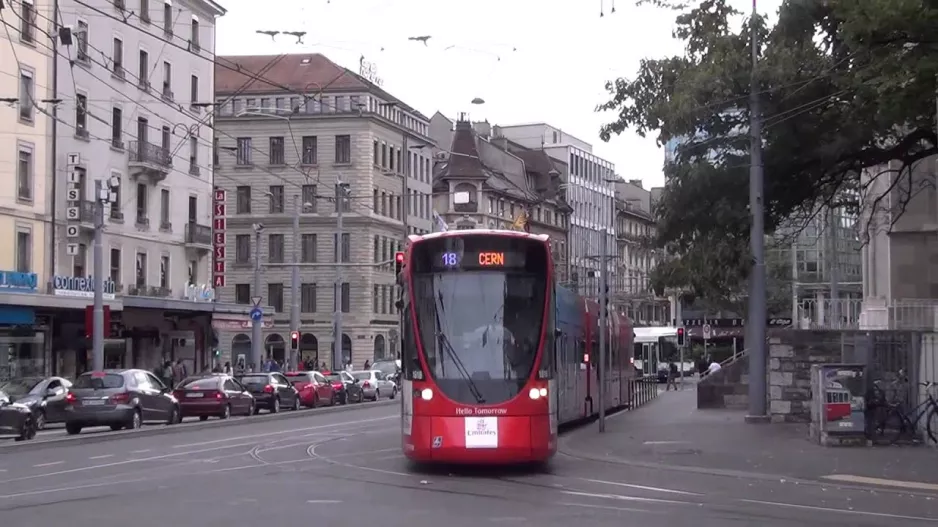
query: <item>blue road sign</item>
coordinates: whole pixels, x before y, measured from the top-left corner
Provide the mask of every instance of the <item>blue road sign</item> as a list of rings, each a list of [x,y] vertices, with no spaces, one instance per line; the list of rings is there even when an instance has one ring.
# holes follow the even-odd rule
[[[250,319],[253,321],[259,321],[262,319],[263,313],[261,309],[256,307],[251,309],[249,313]]]

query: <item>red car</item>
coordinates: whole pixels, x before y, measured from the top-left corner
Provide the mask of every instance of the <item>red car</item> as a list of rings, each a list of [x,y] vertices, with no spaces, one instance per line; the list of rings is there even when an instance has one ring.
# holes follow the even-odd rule
[[[225,420],[233,414],[240,415],[253,415],[255,408],[255,399],[236,379],[226,375],[213,375],[206,377],[197,377],[184,379],[174,390],[174,395],[179,403],[181,417],[198,416],[203,422],[213,415]]]
[[[306,407],[313,408],[320,406],[331,406],[337,403],[337,394],[331,382],[318,372],[308,371],[302,372],[294,372],[286,373],[285,376],[290,382],[299,394],[301,404]]]

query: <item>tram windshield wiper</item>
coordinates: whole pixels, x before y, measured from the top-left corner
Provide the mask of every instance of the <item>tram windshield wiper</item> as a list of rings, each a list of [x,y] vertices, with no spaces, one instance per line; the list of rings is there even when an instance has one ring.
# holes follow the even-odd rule
[[[451,343],[446,335],[442,330],[443,326],[440,319],[440,315],[444,313],[443,304],[442,293],[439,292],[436,299],[437,307],[435,315],[437,328],[437,337],[440,345],[452,361],[460,375],[465,379],[470,392],[476,400],[477,404],[484,404],[485,400],[477,386],[472,379],[469,373],[453,348]]]

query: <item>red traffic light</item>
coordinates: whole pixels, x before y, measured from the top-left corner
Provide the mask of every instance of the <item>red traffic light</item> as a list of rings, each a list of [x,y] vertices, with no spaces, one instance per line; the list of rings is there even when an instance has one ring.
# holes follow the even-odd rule
[[[677,329],[677,335],[682,337],[683,335],[684,337],[684,331],[685,331],[683,327]]]
[[[293,340],[295,341],[299,339],[299,335],[300,336],[298,331],[294,331],[292,332],[291,333],[291,340]]]
[[[395,257],[395,262],[398,264],[403,264],[404,260],[404,253],[402,252],[396,252]]]

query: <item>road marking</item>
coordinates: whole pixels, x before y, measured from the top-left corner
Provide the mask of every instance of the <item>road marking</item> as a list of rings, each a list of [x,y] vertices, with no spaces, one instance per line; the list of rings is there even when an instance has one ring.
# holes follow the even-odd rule
[[[109,458],[114,456],[114,454],[106,454],[104,455],[92,456],[87,459],[93,460]]]
[[[668,445],[685,444],[690,443],[686,441],[644,441],[643,445],[653,446],[654,445]]]
[[[150,449],[143,449],[139,450],[132,451],[129,453],[144,453],[149,452],[152,450]]]
[[[20,497],[38,495],[75,490],[113,485],[124,484],[128,483],[148,481],[146,478],[140,478],[138,479],[117,481],[92,484],[87,484],[65,487],[27,491],[14,494],[4,495],[0,495],[0,499],[8,499]]]
[[[852,475],[836,474],[821,477],[823,479],[841,482],[886,486],[899,488],[938,491],[938,484],[911,481],[895,480]]]
[[[208,448],[140,458],[88,466],[48,473],[8,479],[0,482],[6,483],[87,471],[129,464],[166,459],[170,458],[247,446],[253,447],[257,444],[254,440],[249,442],[217,446]],[[305,431],[354,424],[392,419],[399,419],[398,415],[378,418],[327,425],[322,425],[279,432],[271,432],[264,434],[256,434],[248,436],[242,436],[241,439],[248,438],[266,437],[275,434]],[[219,441],[212,441],[211,444]]]
[[[689,502],[654,498],[650,498],[609,494],[591,493],[572,491],[560,491],[565,494],[582,497],[588,497],[604,499],[609,499],[625,501],[631,501],[655,503],[661,503],[687,505],[696,505],[698,504]]]
[[[343,502],[340,500],[307,500],[306,503],[311,504],[339,504]]]
[[[561,502],[560,505],[607,510],[610,510],[624,512],[638,512],[654,514],[659,514],[658,512],[644,509],[620,507],[607,506],[588,504],[569,502]]]
[[[193,443],[178,445],[174,445],[173,448],[189,448],[197,446],[202,446],[227,442],[246,439],[250,439],[290,433],[299,432],[329,428],[380,421],[391,419],[400,419],[399,415],[390,416],[345,422],[294,429],[241,436],[231,437],[217,440]]]
[[[896,519],[913,520],[938,523],[938,518],[932,518],[911,516],[863,511],[815,506],[756,500],[742,499],[738,501],[749,503],[799,509],[858,515]]]
[[[33,465],[33,467],[38,468],[52,466],[58,465],[64,463],[64,461],[57,461],[55,462],[51,462]]]
[[[617,482],[584,478],[579,478],[585,481],[601,484],[619,486],[643,490],[680,495],[693,496],[702,496],[702,494],[678,490],[640,485],[618,482]]]

